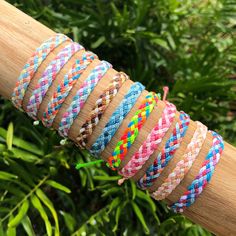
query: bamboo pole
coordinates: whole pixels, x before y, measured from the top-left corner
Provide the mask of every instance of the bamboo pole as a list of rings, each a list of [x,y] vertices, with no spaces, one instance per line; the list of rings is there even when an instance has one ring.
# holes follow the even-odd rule
[[[56,33],[54,32],[17,9],[6,2],[1,0],[0,3],[0,94],[9,100],[17,79],[25,63],[35,49],[44,41]],[[218,235],[236,235],[236,149],[236,148],[225,142],[225,149],[211,181],[204,191],[193,205],[183,212],[185,215],[195,222],[198,223],[210,231]],[[68,136],[74,141],[82,124],[87,117],[87,115],[91,110],[97,98],[103,90],[108,84],[110,80],[117,71],[113,69],[109,69],[87,101],[83,109],[75,121]],[[208,135],[198,158],[191,169],[182,182],[167,199],[167,203],[172,203],[177,200],[199,171],[200,166],[209,150],[212,140],[210,135]],[[137,139],[134,143],[129,152],[125,161],[126,163],[143,142],[160,117],[164,106],[164,102],[159,102],[141,131]],[[172,160],[150,190],[156,189],[163,181],[181,158],[196,128],[195,122],[191,121],[190,126],[184,139],[180,147]],[[120,90],[118,94],[112,101],[90,139],[88,145],[89,148],[95,140],[124,95],[128,90],[133,82],[128,80],[125,85]],[[138,100],[107,147],[100,157],[106,160],[113,149],[119,138],[147,92],[145,91]],[[99,61],[95,60],[86,70],[75,85],[62,107],[54,122],[54,128],[58,129],[58,123],[63,113],[70,103],[73,96],[90,71]],[[78,52],[65,66],[58,75],[56,80],[46,95],[40,108],[38,116],[40,118],[50,98],[58,83],[63,77],[75,60],[83,52]],[[65,45],[65,43],[50,54],[46,61],[41,66],[32,81],[26,94],[24,101],[24,107],[28,101],[34,86],[48,63],[58,52]],[[158,149],[151,157],[138,174],[133,178],[136,180],[141,176],[163,146],[173,130],[174,124],[172,125]]]

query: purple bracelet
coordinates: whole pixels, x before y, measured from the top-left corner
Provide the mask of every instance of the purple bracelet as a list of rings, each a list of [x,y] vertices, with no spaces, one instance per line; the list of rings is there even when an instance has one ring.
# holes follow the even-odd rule
[[[80,50],[84,49],[82,46],[77,43],[70,43],[70,44],[66,46],[63,50],[61,50],[58,54],[51,62],[47,67],[43,73],[41,78],[39,80],[34,90],[26,108],[26,111],[28,115],[32,118],[36,120],[37,116],[38,110],[42,101],[50,86],[51,86],[57,75],[63,67],[70,59],[74,54]]]

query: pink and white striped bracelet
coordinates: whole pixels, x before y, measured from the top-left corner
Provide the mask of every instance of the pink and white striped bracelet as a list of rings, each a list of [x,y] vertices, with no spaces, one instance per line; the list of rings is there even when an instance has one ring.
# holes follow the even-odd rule
[[[119,171],[119,174],[123,176],[125,178],[129,178],[135,175],[142,167],[149,158],[154,152],[157,148],[160,143],[161,143],[162,139],[170,127],[174,119],[176,111],[176,107],[172,104],[168,102],[166,102],[166,106],[162,114],[162,116],[159,120],[156,126],[154,127],[149,135],[137,152],[133,155],[129,162]]]

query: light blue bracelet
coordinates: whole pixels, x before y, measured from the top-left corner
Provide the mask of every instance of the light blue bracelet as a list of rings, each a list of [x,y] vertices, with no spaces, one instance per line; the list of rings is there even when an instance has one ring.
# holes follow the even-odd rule
[[[98,157],[100,153],[104,150],[106,146],[110,141],[120,126],[123,120],[127,115],[136,102],[141,93],[145,88],[141,83],[137,82],[132,85],[130,89],[124,97],[124,98],[120,104],[111,116],[110,120],[108,122],[102,131],[101,135],[100,135],[92,146],[90,150],[90,153],[96,157]]]

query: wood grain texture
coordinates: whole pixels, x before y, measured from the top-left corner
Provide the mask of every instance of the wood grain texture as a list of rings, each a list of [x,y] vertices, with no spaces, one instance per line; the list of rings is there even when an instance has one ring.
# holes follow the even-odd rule
[[[0,94],[9,100],[19,74],[25,63],[37,47],[44,41],[56,33],[54,32],[20,11],[6,2],[0,0]],[[224,152],[211,181],[201,195],[193,205],[184,212],[185,215],[195,222],[198,223],[217,235],[236,235],[236,149],[231,145],[226,143]],[[118,72],[114,69],[110,69],[101,80],[88,100],[71,128],[69,137],[74,141],[82,124],[87,117],[99,95],[107,87],[112,77]],[[167,203],[172,203],[178,199],[192,181],[195,176],[198,172],[200,166],[209,150],[212,139],[210,135],[208,135],[200,154],[193,166],[182,182],[167,199]],[[126,163],[143,142],[160,117],[164,106],[164,102],[159,102],[143,127],[137,139],[132,146],[126,158],[124,163]],[[174,168],[177,162],[181,159],[188,144],[191,139],[196,127],[195,122],[191,121],[190,126],[186,134],[180,147],[172,160],[151,189],[152,191],[156,189]],[[113,112],[133,82],[127,81],[118,94],[112,101],[103,116],[99,124],[95,129],[92,136],[89,140],[88,148],[98,136]],[[102,157],[105,161],[109,156],[137,108],[148,91],[144,91],[131,111],[125,119],[118,131],[102,154]],[[57,129],[61,116],[70,103],[73,96],[78,88],[85,79],[89,72],[100,60],[96,60],[89,66],[75,85],[57,115],[53,126]],[[38,116],[40,118],[50,98],[58,83],[71,66],[76,58],[80,56],[82,52],[78,52],[65,66],[58,75],[56,80],[51,87],[46,95],[40,108]],[[31,83],[24,99],[24,106],[26,105],[33,88],[48,63],[59,51],[67,43],[64,44],[51,53],[45,62],[43,62]],[[174,125],[173,123],[158,149],[140,171],[133,178],[137,180],[141,176],[163,146],[173,130]],[[179,118],[177,113],[175,120]]]

